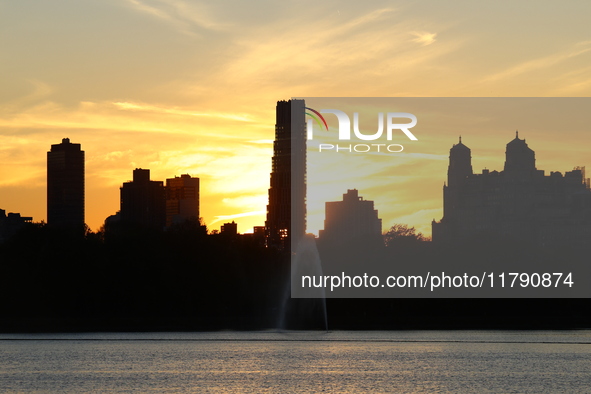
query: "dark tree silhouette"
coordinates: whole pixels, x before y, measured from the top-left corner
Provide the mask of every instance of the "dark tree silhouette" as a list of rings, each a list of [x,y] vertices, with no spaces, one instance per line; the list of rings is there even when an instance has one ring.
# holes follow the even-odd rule
[[[430,240],[421,233],[416,231],[415,227],[410,227],[405,224],[395,224],[383,235],[384,239],[384,242],[387,247],[413,245]]]

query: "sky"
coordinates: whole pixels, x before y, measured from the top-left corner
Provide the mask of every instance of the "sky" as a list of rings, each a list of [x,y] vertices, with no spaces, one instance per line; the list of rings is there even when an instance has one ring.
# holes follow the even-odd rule
[[[152,180],[163,180],[186,173],[201,178],[201,213],[210,230],[235,219],[240,233],[264,224],[270,175],[276,101],[295,97],[587,97],[591,91],[591,3],[584,1],[369,1],[255,1],[121,0],[0,0],[0,209],[33,217],[35,221],[46,220],[46,152],[64,137],[81,144],[86,154],[86,223],[96,231],[107,217],[119,210],[119,187],[132,178],[133,168],[150,168]],[[427,232],[423,218],[437,215],[442,202],[430,194],[428,207],[408,199],[386,223],[405,221]],[[538,169],[566,171],[577,165],[591,165],[591,156],[580,156],[581,144],[559,146],[566,155]],[[502,152],[518,126],[505,125],[489,141]],[[522,131],[538,157],[554,157],[551,139],[538,143]],[[442,133],[443,157],[457,140],[457,129]],[[440,188],[445,178],[445,159],[442,173],[425,181]],[[493,169],[502,169],[502,156],[497,159]],[[576,149],[574,154],[569,161],[568,149]],[[409,195],[422,191],[410,188]]]

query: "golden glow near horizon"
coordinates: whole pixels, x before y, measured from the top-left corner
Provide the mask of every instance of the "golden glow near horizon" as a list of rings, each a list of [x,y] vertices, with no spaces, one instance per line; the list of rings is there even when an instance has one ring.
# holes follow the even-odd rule
[[[201,213],[212,230],[226,221],[236,220],[242,233],[264,223],[274,132],[275,101],[295,97],[589,96],[591,86],[591,33],[587,20],[591,7],[588,2],[520,1],[483,2],[463,1],[375,1],[370,5],[352,1],[298,2],[293,3],[220,1],[214,3],[183,0],[111,0],[45,2],[28,0],[0,3],[0,208],[42,220],[46,220],[46,151],[66,136],[86,151],[86,221],[94,231],[119,208],[119,186],[131,178],[134,167],[149,168],[153,180],[163,180],[186,173],[201,178]],[[424,229],[421,221],[438,217],[442,202],[440,191],[428,197],[428,206],[411,197],[443,185],[448,150],[461,132],[476,158],[492,157],[491,169],[501,169],[504,145],[519,128],[537,154],[539,169],[566,171],[577,165],[591,165],[584,145],[536,140],[532,132],[508,121],[497,137],[490,136],[490,152],[477,151],[469,141],[470,130],[443,130],[437,138],[445,150],[431,152],[444,170],[416,186],[411,182],[395,219]]]

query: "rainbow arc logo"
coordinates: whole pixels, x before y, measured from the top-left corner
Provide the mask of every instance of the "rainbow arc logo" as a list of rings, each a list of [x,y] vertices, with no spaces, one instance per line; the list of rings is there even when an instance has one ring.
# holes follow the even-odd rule
[[[324,127],[327,132],[328,130],[328,126],[326,121],[324,117],[317,111],[311,108],[307,107],[304,109],[311,112],[306,112],[306,116],[307,115],[314,119],[321,129],[322,129],[324,124]]]

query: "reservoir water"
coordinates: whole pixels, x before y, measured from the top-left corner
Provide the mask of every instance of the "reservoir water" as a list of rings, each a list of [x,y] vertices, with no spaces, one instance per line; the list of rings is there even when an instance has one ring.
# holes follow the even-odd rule
[[[0,392],[67,393],[102,392],[116,393],[135,392],[256,393],[332,392],[347,393],[376,392],[453,392],[460,393],[509,392],[522,393],[591,392],[591,331],[439,331],[329,332],[227,332],[205,333],[114,333],[60,334],[0,334]]]

